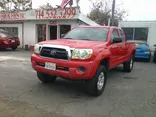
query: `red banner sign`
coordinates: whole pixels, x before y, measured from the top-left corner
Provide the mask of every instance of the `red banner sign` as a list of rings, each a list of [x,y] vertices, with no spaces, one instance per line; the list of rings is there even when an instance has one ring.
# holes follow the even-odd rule
[[[13,12],[0,12],[0,20],[20,20],[24,19],[24,14],[23,13]]]
[[[63,19],[74,18],[76,15],[76,8],[68,8],[66,9],[59,9],[45,10],[36,10],[36,19]]]

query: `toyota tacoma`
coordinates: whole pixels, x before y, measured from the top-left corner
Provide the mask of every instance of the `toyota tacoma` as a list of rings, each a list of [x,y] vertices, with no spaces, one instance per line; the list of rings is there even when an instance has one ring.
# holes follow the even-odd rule
[[[39,80],[45,83],[54,82],[58,76],[65,79],[76,80],[82,80],[86,81],[87,88],[89,93],[94,96],[100,96],[104,90],[106,84],[107,78],[107,72],[111,69],[116,67],[121,64],[123,64],[123,70],[130,73],[133,68],[135,54],[136,48],[136,44],[133,42],[127,42],[123,30],[118,27],[100,26],[82,26],[80,27],[76,27],[71,30],[60,39],[54,40],[49,40],[41,42],[35,45],[34,52],[31,57],[31,61],[33,69],[37,71],[37,75]]]

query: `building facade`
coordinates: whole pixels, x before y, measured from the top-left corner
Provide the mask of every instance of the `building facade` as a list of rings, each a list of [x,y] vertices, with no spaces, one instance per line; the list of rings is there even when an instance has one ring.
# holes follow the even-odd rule
[[[98,26],[98,24],[87,18],[87,17],[80,13],[80,12],[79,8],[75,7],[70,8],[62,9],[59,8],[47,10],[40,9],[24,11],[4,12],[0,12],[0,29],[2,29],[6,30],[15,35],[19,37],[20,41],[21,42],[20,47],[24,49],[25,45],[32,46],[41,41],[48,40],[52,40],[60,38],[62,35],[66,33],[71,29],[77,26],[86,26],[84,25]]]
[[[124,31],[126,35],[127,40],[140,40],[147,41],[147,42],[152,50],[153,48],[154,50],[154,46],[152,45],[156,44],[156,21],[123,21],[119,23],[119,27],[121,27]]]

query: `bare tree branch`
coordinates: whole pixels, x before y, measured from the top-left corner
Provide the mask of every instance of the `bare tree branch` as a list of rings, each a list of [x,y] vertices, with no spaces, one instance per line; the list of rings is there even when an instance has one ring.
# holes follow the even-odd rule
[[[112,0],[90,0],[90,1],[92,5],[91,7],[91,11],[88,15],[89,18],[97,22],[98,24],[103,25],[108,25],[108,21],[111,17],[112,9]],[[118,25],[118,21],[123,20],[127,15],[127,11],[126,13],[125,9],[122,8],[123,3],[119,4],[121,5],[116,5],[115,16],[115,25]]]
[[[33,9],[32,8],[32,0],[1,0],[0,3],[0,9],[4,11],[21,10]]]

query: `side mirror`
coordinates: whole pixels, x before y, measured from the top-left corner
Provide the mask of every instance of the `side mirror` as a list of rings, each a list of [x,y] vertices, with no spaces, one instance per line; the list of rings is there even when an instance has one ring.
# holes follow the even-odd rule
[[[153,46],[156,47],[156,44]]]
[[[112,41],[112,43],[121,43],[122,42],[122,38],[120,37],[114,37]]]

